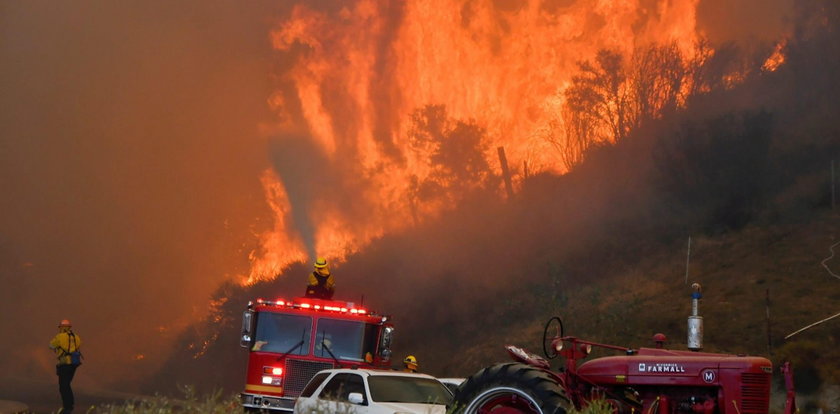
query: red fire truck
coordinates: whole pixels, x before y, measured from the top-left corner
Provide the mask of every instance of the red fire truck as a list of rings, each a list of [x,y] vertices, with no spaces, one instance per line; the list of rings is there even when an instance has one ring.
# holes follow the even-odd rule
[[[248,411],[267,411],[292,412],[295,400],[312,377],[321,370],[340,367],[390,368],[391,344],[394,328],[387,316],[377,314],[351,302],[302,297],[289,300],[277,299],[272,301],[259,299],[255,302],[250,302],[243,315],[241,346],[250,349],[245,389],[240,395],[242,406]]]

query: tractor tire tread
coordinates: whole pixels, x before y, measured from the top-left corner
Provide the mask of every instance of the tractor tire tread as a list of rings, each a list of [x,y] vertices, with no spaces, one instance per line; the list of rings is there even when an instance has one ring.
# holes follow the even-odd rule
[[[569,402],[558,383],[547,373],[541,369],[520,363],[511,362],[498,364],[484,368],[466,379],[456,391],[455,397],[447,412],[451,414],[461,414],[473,399],[477,397],[483,390],[498,386],[504,386],[518,389],[530,395],[539,406],[540,410],[546,414],[565,414],[569,406]]]

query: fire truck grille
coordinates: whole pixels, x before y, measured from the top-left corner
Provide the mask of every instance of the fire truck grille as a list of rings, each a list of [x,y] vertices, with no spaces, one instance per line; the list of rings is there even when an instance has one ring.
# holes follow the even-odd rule
[[[769,408],[769,398],[771,378],[770,374],[754,373],[743,373],[741,379],[741,414],[754,413],[767,413]]]
[[[325,369],[329,369],[334,367],[333,363],[306,361],[302,360],[287,359],[285,376],[284,393],[286,397],[297,398],[311,378],[318,372]]]

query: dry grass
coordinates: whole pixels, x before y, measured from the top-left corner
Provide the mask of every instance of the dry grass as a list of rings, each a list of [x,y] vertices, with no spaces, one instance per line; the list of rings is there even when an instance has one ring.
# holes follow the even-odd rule
[[[184,399],[177,399],[164,396],[158,396],[141,400],[130,401],[120,404],[109,404],[97,407],[91,407],[86,414],[145,414],[149,413],[162,414],[180,413],[195,414],[207,413],[212,414],[244,413],[237,395],[224,396],[222,392],[218,391],[205,395],[198,395],[193,387],[186,386],[180,388],[184,395]]]
[[[613,408],[610,404],[603,400],[595,400],[590,402],[588,406],[581,410],[570,409],[569,414],[613,414]]]

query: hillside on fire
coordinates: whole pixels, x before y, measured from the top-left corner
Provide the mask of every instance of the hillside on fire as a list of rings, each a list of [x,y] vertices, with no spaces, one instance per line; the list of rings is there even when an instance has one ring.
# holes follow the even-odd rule
[[[804,326],[836,313],[840,289],[840,259],[835,259],[838,209],[833,180],[840,139],[837,119],[840,79],[833,75],[840,67],[837,7],[825,5],[819,12],[832,22],[822,32],[800,26],[784,47],[784,63],[768,71],[766,59],[758,59],[733,45],[723,55],[689,70],[703,73],[704,84],[686,96],[653,96],[655,110],[647,115],[627,109],[626,126],[616,122],[608,140],[578,135],[579,153],[565,152],[568,173],[528,172],[527,165],[513,168],[519,184],[508,197],[501,190],[505,176],[481,156],[489,148],[485,129],[474,121],[454,118],[444,106],[429,105],[414,112],[411,129],[415,145],[433,146],[430,164],[435,173],[415,182],[415,203],[458,201],[430,220],[415,221],[399,231],[378,237],[335,268],[338,296],[390,314],[397,325],[396,363],[407,353],[419,356],[424,371],[443,376],[468,376],[483,366],[506,359],[502,345],[514,344],[540,353],[543,324],[552,316],[562,316],[568,333],[598,341],[634,347],[651,346],[653,333],[665,333],[670,346],[684,349],[691,282],[704,285],[701,313],[706,319],[706,351],[765,355],[777,364],[792,360],[797,373],[798,391],[808,394],[840,381],[840,353],[836,346],[837,320],[784,340],[785,336]],[[249,299],[300,296],[311,265],[298,263],[283,270],[276,278],[243,285],[227,283],[214,294],[214,310],[207,320],[192,326],[151,387],[184,382],[236,391],[241,385],[247,352],[237,347],[241,313]],[[623,72],[616,69],[620,54],[604,49],[591,61],[581,62],[571,90],[581,101],[609,102],[609,82],[625,82],[642,61],[637,55]],[[592,128],[610,117],[581,104],[566,106],[566,116]],[[654,67],[673,49],[649,49]],[[725,79],[732,67],[741,68],[743,77],[731,84]]]
[[[704,351],[764,356],[775,366],[792,361],[804,412],[840,406],[840,317],[840,250],[840,3],[832,0],[654,0],[632,1],[564,0],[272,1],[148,0],[144,2],[0,0],[0,248],[0,393],[0,400],[18,400],[47,413],[54,404],[55,356],[47,346],[58,322],[69,318],[84,341],[85,361],[74,380],[82,407],[139,395],[177,395],[182,388],[226,395],[243,392],[250,351],[240,346],[243,314],[250,300],[301,297],[314,265],[324,257],[335,280],[335,297],[390,316],[396,330],[391,361],[396,369],[407,355],[417,356],[422,373],[464,378],[495,362],[507,360],[504,345],[513,344],[540,354],[545,321],[560,316],[567,334],[617,346],[650,347],[655,333],[665,334],[668,347],[685,350],[692,282],[703,285]]]

